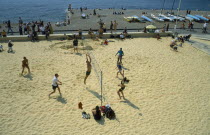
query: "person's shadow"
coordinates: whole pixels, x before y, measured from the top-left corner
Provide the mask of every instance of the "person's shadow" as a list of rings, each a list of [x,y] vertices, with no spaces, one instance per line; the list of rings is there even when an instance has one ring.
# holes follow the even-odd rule
[[[76,53],[76,55],[81,56],[83,55],[80,53]]]
[[[120,102],[126,103],[130,106],[134,108],[135,109],[139,110],[140,108],[131,102],[127,99],[124,100],[126,101],[122,101]]]
[[[67,103],[67,99],[66,99],[61,96],[59,96],[55,99],[57,99],[57,101],[63,103],[61,104],[66,104]]]
[[[25,75],[22,77],[29,79],[29,80],[33,80],[33,77],[31,73],[29,73]]]
[[[100,120],[95,120],[98,124],[103,125],[104,125],[105,121],[104,117],[102,116]]]

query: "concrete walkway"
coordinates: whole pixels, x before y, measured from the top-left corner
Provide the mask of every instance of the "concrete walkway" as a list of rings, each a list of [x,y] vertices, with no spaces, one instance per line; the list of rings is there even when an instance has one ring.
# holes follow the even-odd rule
[[[206,43],[202,43],[198,41],[196,41],[192,39],[189,39],[191,40],[187,43],[189,43],[194,47],[208,54],[209,56],[210,54],[210,34],[204,34],[206,35],[202,34],[194,34],[192,35],[193,37],[194,38],[207,41],[207,45]]]

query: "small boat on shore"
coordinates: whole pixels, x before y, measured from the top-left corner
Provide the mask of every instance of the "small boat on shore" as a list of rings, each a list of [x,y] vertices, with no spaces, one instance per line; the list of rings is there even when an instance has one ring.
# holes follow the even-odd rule
[[[158,17],[153,14],[151,14],[151,17],[156,20],[159,21],[163,22],[164,20],[162,18]]]
[[[171,18],[166,16],[167,15],[159,14],[159,16],[165,18],[162,20],[169,21],[173,21],[175,20]]]
[[[188,14],[187,14],[187,16],[192,18],[197,21],[201,21],[200,20],[198,17]]]
[[[145,23],[145,21],[144,20],[139,18],[138,16],[134,15],[129,17],[124,17],[125,20],[129,22],[140,22]]]
[[[193,21],[195,19],[188,16],[185,16],[185,20],[186,19],[190,21]]]
[[[153,22],[153,20],[146,16],[142,15],[141,17],[147,21],[152,22]]]
[[[204,17],[199,15],[195,15],[195,16],[204,21],[208,21],[210,20]]]
[[[172,18],[172,19],[180,21],[184,21],[185,19],[185,18],[177,16],[170,14],[168,14],[168,17]]]

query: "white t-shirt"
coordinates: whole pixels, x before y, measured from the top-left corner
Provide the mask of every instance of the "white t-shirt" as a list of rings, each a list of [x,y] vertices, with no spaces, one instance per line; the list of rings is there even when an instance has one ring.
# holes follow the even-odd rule
[[[57,84],[58,80],[54,75],[54,77],[52,81],[52,85],[55,86],[59,86]]]

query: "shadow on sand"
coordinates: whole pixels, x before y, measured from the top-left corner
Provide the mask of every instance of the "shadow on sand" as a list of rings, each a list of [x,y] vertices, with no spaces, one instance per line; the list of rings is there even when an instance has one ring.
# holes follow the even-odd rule
[[[66,104],[67,103],[67,99],[63,98],[62,96],[58,96],[56,99],[57,101],[63,103],[61,104]]]
[[[104,125],[105,121],[104,117],[102,116],[100,120],[95,120],[98,124],[103,125]]]
[[[22,77],[29,79],[29,80],[33,80],[33,77],[31,73],[29,73],[25,75]]]
[[[124,100],[126,101],[122,101],[120,102],[126,103],[130,106],[134,108],[134,109],[138,109],[139,111],[140,108],[132,103],[127,99]]]
[[[81,56],[83,55],[80,53],[76,53],[76,55]]]
[[[96,92],[91,90],[88,88],[85,89],[92,94],[100,100],[101,100],[101,95],[100,95]]]

